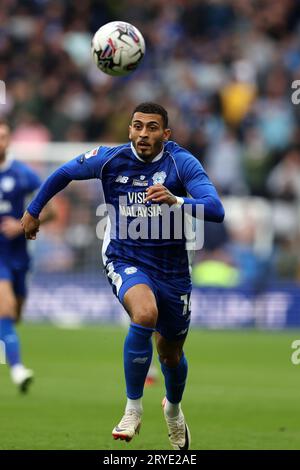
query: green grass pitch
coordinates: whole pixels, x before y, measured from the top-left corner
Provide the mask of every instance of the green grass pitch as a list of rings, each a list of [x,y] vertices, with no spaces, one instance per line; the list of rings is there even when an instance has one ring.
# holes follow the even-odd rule
[[[126,333],[125,329],[109,326],[93,326],[72,330],[66,330],[44,325],[27,325],[20,326],[25,363],[35,370],[36,380],[28,395],[22,397],[10,382],[6,366],[0,365],[0,449],[98,449],[107,450],[140,449],[153,450],[170,449],[160,403],[164,393],[163,381],[161,376],[157,384],[145,390],[144,399],[144,416],[140,435],[129,443],[112,440],[111,430],[121,418],[125,402],[122,357],[123,340]],[[291,365],[292,341],[300,338],[300,331],[278,332],[238,331],[206,331],[194,329],[190,332],[185,349],[189,362],[189,376],[183,403],[183,408],[192,433],[192,449],[300,449],[299,399],[300,387],[300,366]]]

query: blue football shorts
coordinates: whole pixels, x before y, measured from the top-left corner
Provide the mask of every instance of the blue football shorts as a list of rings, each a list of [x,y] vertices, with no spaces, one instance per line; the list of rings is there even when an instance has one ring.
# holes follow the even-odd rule
[[[158,279],[149,273],[149,271],[127,262],[117,261],[110,261],[106,266],[106,273],[114,293],[120,302],[123,304],[124,296],[128,289],[138,284],[145,284],[149,286],[155,295],[158,311],[158,318],[155,330],[159,332],[165,339],[172,341],[177,341],[185,338],[189,330],[191,312],[190,307],[190,300],[192,285],[189,277],[185,277],[170,279]]]
[[[19,297],[25,298],[27,293],[26,282],[26,278],[28,269],[18,269],[12,268],[9,264],[4,261],[0,259],[0,280],[6,280],[12,283],[13,290],[16,296]]]

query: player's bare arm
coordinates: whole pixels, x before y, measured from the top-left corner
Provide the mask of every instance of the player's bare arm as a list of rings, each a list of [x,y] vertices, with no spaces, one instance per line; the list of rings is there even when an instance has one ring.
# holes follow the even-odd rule
[[[49,201],[42,211],[39,218],[40,224],[41,225],[53,221],[57,217],[57,213],[56,206],[54,201]]]
[[[31,216],[28,211],[25,211],[25,212],[21,220],[21,224],[23,228],[25,236],[26,239],[31,240],[35,240],[40,226],[40,219],[37,219]]]
[[[35,218],[28,213],[26,210],[21,220],[22,221],[18,221],[21,228],[21,232],[24,232],[25,238],[31,240],[35,240],[40,226],[55,219],[56,217],[56,211],[55,206],[51,200],[43,210],[39,218]]]

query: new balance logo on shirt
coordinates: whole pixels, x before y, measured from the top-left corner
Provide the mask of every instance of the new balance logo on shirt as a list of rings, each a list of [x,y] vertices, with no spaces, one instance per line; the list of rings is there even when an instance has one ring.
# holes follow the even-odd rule
[[[129,178],[130,177],[119,175],[118,175],[115,181],[115,182],[125,184],[128,182]]]

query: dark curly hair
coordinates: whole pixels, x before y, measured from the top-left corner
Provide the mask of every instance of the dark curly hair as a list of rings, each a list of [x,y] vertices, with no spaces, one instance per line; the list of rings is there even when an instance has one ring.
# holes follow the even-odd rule
[[[164,107],[158,104],[151,102],[145,102],[138,105],[137,105],[132,114],[132,118],[134,114],[134,113],[139,112],[147,114],[158,114],[162,117],[164,129],[168,128],[168,114]]]

